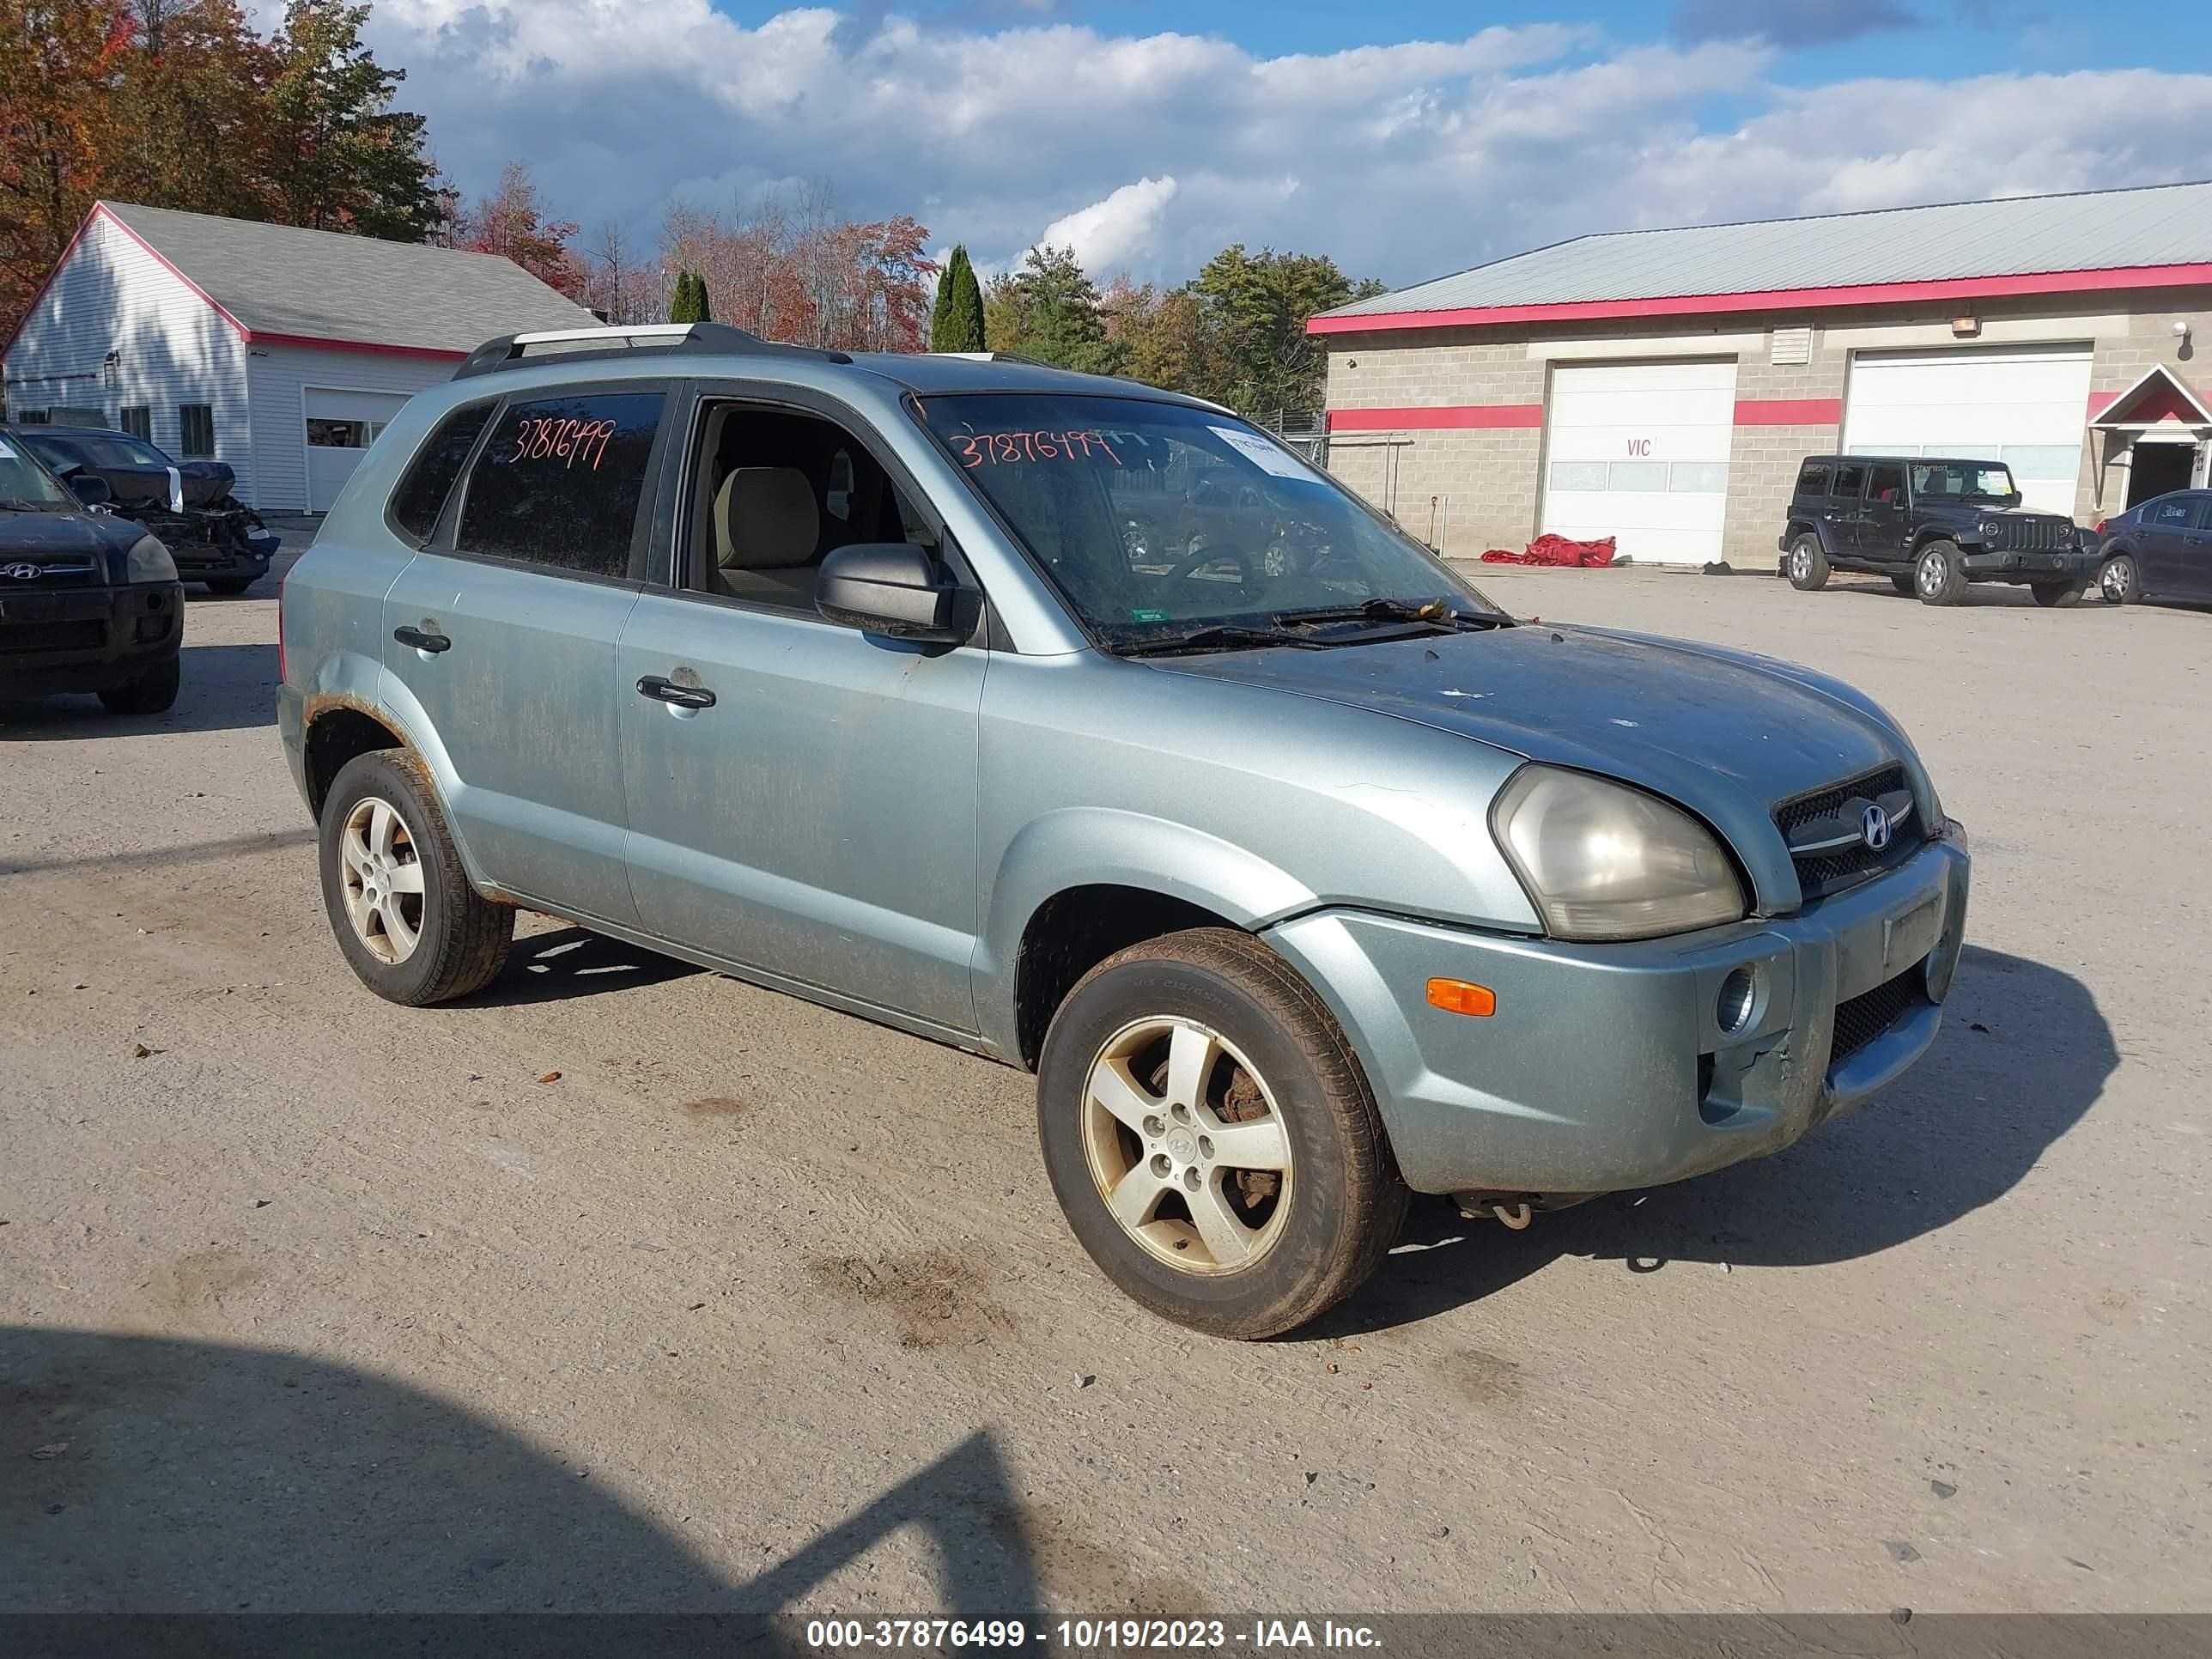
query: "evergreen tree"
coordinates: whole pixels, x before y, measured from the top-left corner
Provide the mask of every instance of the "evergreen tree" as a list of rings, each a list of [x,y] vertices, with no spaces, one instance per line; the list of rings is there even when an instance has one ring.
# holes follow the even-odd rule
[[[1109,375],[1121,374],[1127,362],[1128,348],[1109,337],[1099,292],[1071,248],[1031,247],[1021,271],[1012,278],[1007,293],[1017,325],[1016,337],[1006,347],[1045,362],[1081,372]]]
[[[939,281],[931,327],[930,343],[933,351],[976,352],[987,349],[983,295],[964,244],[952,248]]]
[[[670,307],[670,320],[679,325],[708,321],[708,304],[703,278],[696,273],[686,270],[678,275]]]

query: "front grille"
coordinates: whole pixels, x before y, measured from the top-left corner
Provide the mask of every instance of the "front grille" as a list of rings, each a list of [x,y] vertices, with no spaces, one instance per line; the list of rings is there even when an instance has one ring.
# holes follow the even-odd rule
[[[1887,848],[1878,854],[1859,843],[1826,853],[1793,855],[1803,897],[1808,901],[1853,886],[1904,860],[1926,839],[1931,827],[1921,822],[1917,802],[1914,815],[1898,829]],[[1774,820],[1786,839],[1792,830],[1812,821],[1832,817],[1854,799],[1869,800],[1910,788],[1902,766],[1893,764],[1863,776],[1786,801],[1774,810]]]
[[[21,654],[53,651],[97,650],[106,642],[106,623],[97,619],[76,621],[51,622],[0,623],[0,654]]]
[[[1923,966],[1923,961],[1870,990],[1838,1005],[1830,1064],[1832,1069],[1870,1043],[1926,1001]]]
[[[2002,550],[2031,552],[2054,552],[2066,550],[2074,544],[2073,526],[2053,519],[2038,518],[2031,519],[2002,519],[1995,521],[2003,526],[1996,544]]]
[[[6,575],[0,582],[0,599],[11,592],[43,590],[57,586],[85,586],[100,582],[102,573],[98,562],[80,558],[15,560],[0,558],[0,572]],[[18,566],[37,566],[37,574],[27,577],[14,574]]]

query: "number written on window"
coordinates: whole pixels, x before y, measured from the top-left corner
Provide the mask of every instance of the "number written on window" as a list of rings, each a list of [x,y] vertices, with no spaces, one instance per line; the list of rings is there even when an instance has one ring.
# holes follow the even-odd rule
[[[586,392],[513,403],[506,408],[471,470],[461,509],[456,550],[599,576],[627,576],[639,502],[664,404],[661,392]]]

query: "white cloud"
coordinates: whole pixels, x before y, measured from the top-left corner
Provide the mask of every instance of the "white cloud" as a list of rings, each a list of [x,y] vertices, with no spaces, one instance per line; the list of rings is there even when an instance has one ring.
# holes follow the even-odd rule
[[[671,195],[726,203],[777,180],[826,177],[854,213],[915,212],[940,245],[963,240],[983,269],[1010,266],[1038,238],[1075,242],[1102,283],[1125,262],[1137,276],[1184,277],[1230,240],[1330,252],[1351,272],[1407,283],[1589,230],[2154,181],[2197,173],[2212,143],[2212,76],[2146,70],[1949,81],[1860,80],[1804,89],[1769,82],[1773,48],[1742,40],[1621,47],[1591,27],[1546,23],[1317,55],[1260,56],[1226,40],[1167,32],[1139,38],[1052,21],[966,29],[890,15],[867,21],[825,8],[788,10],[748,28],[699,0],[665,0],[645,28],[625,0],[382,0],[370,27],[380,58],[409,69],[403,101],[428,115],[438,159],[465,189],[483,189],[507,159],[527,160],[557,210],[589,226],[610,216],[646,236]]]
[[[1152,251],[1152,239],[1164,211],[1178,192],[1177,180],[1170,175],[1145,179],[1121,186],[1102,200],[1054,221],[1037,240],[1040,245],[1049,247],[1071,246],[1087,270],[1110,271],[1145,259]]]

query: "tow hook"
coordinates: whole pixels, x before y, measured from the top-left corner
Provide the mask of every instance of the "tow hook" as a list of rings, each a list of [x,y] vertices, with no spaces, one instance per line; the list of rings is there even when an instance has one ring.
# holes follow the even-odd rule
[[[1469,1219],[1493,1218],[1510,1230],[1522,1231],[1532,1225],[1534,1212],[1532,1205],[1525,1197],[1507,1202],[1499,1195],[1468,1192],[1454,1195],[1462,1217]]]

